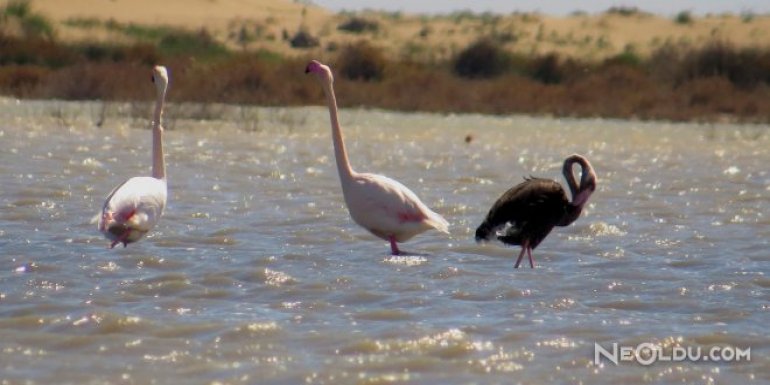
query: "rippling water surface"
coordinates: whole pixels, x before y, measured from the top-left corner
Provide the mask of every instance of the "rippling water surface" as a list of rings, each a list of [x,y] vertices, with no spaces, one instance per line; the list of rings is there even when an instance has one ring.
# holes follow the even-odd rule
[[[703,125],[514,117],[450,116],[347,110],[340,112],[352,163],[357,170],[382,173],[400,180],[452,223],[450,236],[430,231],[403,245],[408,256],[391,257],[388,245],[354,225],[344,207],[331,148],[328,117],[324,108],[264,109],[212,106],[198,114],[222,117],[217,120],[182,119],[179,106],[170,105],[166,147],[170,188],[168,209],[155,231],[141,242],[110,251],[92,219],[112,187],[130,176],[149,174],[150,134],[143,107],[109,106],[103,116],[100,104],[3,100],[0,104],[0,365],[1,383],[56,384],[306,384],[770,383],[770,186],[770,133],[767,126]],[[472,233],[498,195],[528,174],[559,179],[562,160],[573,151],[587,155],[599,176],[598,188],[580,219],[570,227],[556,229],[535,252],[536,269],[512,269],[518,249],[474,244]],[[646,366],[634,362],[594,364],[594,344],[630,346],[648,342],[667,348],[728,346],[752,349],[750,362],[661,362]]]

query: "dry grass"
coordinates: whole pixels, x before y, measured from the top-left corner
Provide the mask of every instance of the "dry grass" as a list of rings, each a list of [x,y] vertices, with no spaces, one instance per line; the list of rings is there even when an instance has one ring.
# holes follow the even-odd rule
[[[714,56],[709,47],[669,59],[663,71],[659,61],[651,60],[633,64],[610,60],[599,64],[562,60],[554,56],[537,57],[518,63],[531,71],[523,72],[513,69],[492,78],[466,78],[456,75],[450,62],[431,64],[387,61],[375,47],[357,45],[341,49],[338,54],[328,54],[322,59],[333,66],[341,107],[362,106],[408,111],[466,112],[500,114],[525,113],[566,116],[685,120],[718,120],[727,116],[742,121],[765,122],[770,120],[770,77],[757,78],[749,85],[744,78],[732,79],[730,74],[742,68],[731,61],[726,72],[697,72],[691,68],[721,68],[723,57],[753,57],[747,70],[770,67],[770,54],[723,47],[720,55]],[[318,86],[302,72],[310,57],[282,57],[266,54],[232,53],[212,60],[202,60],[184,55],[164,56],[143,46],[139,48],[126,47],[118,60],[90,60],[80,47],[59,47],[54,45],[38,52],[41,58],[29,57],[31,64],[13,64],[0,67],[0,92],[21,97],[42,98],[121,100],[140,100],[152,97],[137,79],[146,78],[150,64],[144,62],[147,56],[156,56],[172,70],[172,100],[208,103],[240,103],[266,105],[293,105],[316,104],[323,100]],[[49,51],[63,54],[70,65],[47,66],[44,59],[52,55]],[[549,71],[564,76],[542,79],[543,62]],[[358,74],[371,72],[372,62],[376,67],[376,76],[364,77]],[[17,42],[6,46],[24,47],[23,43]]]
[[[140,81],[153,63],[163,63],[171,69],[173,86],[170,98],[175,101],[277,105],[318,104],[323,100],[318,86],[302,73],[311,56],[333,66],[341,105],[373,107],[409,111],[494,113],[527,113],[566,116],[713,121],[726,118],[752,122],[770,122],[770,48],[751,44],[752,39],[732,41],[721,34],[693,45],[671,40],[646,50],[627,46],[619,52],[607,51],[599,55],[573,53],[588,47],[568,42],[587,40],[574,35],[565,43],[557,38],[571,28],[584,27],[581,33],[614,33],[621,30],[633,36],[640,24],[664,34],[665,28],[689,34],[711,19],[694,19],[687,26],[639,12],[613,12],[596,16],[575,16],[561,19],[557,33],[549,33],[549,18],[536,15],[487,15],[457,14],[433,18],[389,14],[331,15],[322,10],[292,2],[257,0],[216,0],[226,12],[212,14],[207,29],[171,27],[176,23],[188,23],[206,15],[199,12],[210,0],[168,0],[169,8],[181,2],[190,5],[186,17],[157,13],[164,26],[132,24],[146,19],[146,14],[119,13],[120,18],[107,22],[87,17],[74,23],[70,13],[56,14],[76,29],[102,28],[109,34],[119,34],[123,37],[107,43],[95,38],[86,41],[56,34],[57,38],[19,33],[0,23],[0,93],[29,98],[143,100],[153,97]],[[232,5],[246,1],[256,7],[284,7],[266,15],[273,23],[258,33],[267,43],[283,47],[275,50],[256,50],[260,40],[232,44],[215,26],[226,25]],[[320,36],[323,48],[304,50],[290,48],[288,41],[267,38],[284,19],[299,23]],[[753,36],[763,36],[766,22],[757,17],[740,25],[753,24]],[[89,9],[93,17],[102,16],[107,3],[125,7],[127,0],[114,0]],[[720,31],[735,27],[732,18],[720,18],[725,24]],[[54,1],[38,0],[35,7],[44,9]],[[470,63],[475,72],[465,73],[461,63]],[[556,41],[562,50],[541,49]],[[338,29],[346,21],[354,33]],[[75,10],[87,0],[72,0]],[[486,42],[483,50],[474,50],[478,42]],[[150,0],[136,0],[138,6]],[[490,72],[483,65],[495,65]],[[526,46],[534,41],[538,48]]]
[[[678,23],[675,19],[652,15],[639,10],[615,8],[596,15],[579,14],[563,17],[524,13],[502,15],[461,12],[446,15],[432,16],[380,12],[332,13],[322,8],[299,1],[280,0],[166,0],[161,4],[152,0],[115,0],[107,1],[85,0],[32,0],[33,8],[54,21],[60,39],[69,42],[88,40],[119,42],[134,42],[135,38],[104,25],[109,21],[140,26],[167,26],[195,31],[204,29],[218,42],[232,49],[267,50],[285,55],[300,56],[310,53],[315,56],[335,47],[341,47],[364,38],[371,44],[381,48],[386,56],[419,59],[448,60],[469,44],[481,38],[496,39],[513,53],[528,55],[543,55],[552,53],[581,60],[600,61],[628,50],[645,57],[667,43],[685,47],[697,47],[715,39],[727,40],[739,47],[765,47],[770,41],[770,15],[710,15],[706,17],[690,17],[690,23]],[[285,36],[291,37],[301,29],[320,40],[320,46],[309,50],[292,48]],[[344,25],[360,26],[352,31]]]

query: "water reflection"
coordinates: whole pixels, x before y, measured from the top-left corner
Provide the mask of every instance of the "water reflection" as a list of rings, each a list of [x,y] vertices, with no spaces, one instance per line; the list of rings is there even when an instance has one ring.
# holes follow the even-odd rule
[[[92,221],[103,200],[104,188],[126,176],[148,172],[149,135],[140,134],[148,122],[129,116],[129,107],[112,106],[101,127],[94,125],[94,104],[2,101],[0,163],[0,245],[3,255],[0,272],[0,372],[9,382],[52,383],[249,383],[511,383],[589,382],[594,383],[704,382],[747,383],[768,378],[770,342],[766,337],[768,282],[768,134],[763,126],[703,126],[660,123],[387,113],[382,111],[346,110],[342,114],[351,158],[363,167],[398,178],[452,223],[451,236],[429,233],[405,244],[408,257],[389,257],[386,246],[352,223],[344,207],[333,162],[326,111],[322,108],[262,109],[216,106],[223,120],[191,120],[169,107],[174,126],[167,133],[170,205],[153,235],[125,249],[108,250]],[[601,182],[582,216],[574,225],[555,231],[538,249],[538,269],[512,269],[517,249],[473,243],[473,231],[500,193],[530,174],[559,180],[561,159],[576,151],[590,157]],[[719,363],[594,366],[593,342],[631,344],[642,342],[689,346],[735,345],[752,347],[752,362],[737,364]]]

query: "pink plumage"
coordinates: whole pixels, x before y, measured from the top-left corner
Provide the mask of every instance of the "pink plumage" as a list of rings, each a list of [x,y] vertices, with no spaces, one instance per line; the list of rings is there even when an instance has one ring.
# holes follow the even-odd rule
[[[138,241],[156,225],[164,210],[167,200],[167,183],[163,156],[162,137],[163,129],[161,123],[164,102],[168,84],[168,73],[165,67],[157,66],[153,70],[153,81],[156,85],[157,95],[152,131],[153,139],[152,159],[153,167],[151,177],[134,177],[129,179],[116,187],[107,197],[98,220],[98,229],[112,242],[110,247],[114,247],[119,243],[123,243],[124,247],[129,243]]]
[[[397,242],[404,242],[425,231],[433,229],[449,234],[449,223],[440,215],[428,208],[412,191],[402,184],[386,176],[368,173],[359,173],[353,170],[348,159],[338,118],[336,99],[333,88],[333,76],[329,67],[314,60],[307,65],[306,72],[314,74],[320,81],[326,96],[329,108],[335,157],[345,202],[352,219],[358,224],[378,237],[390,241],[392,254],[396,255],[400,253]]]

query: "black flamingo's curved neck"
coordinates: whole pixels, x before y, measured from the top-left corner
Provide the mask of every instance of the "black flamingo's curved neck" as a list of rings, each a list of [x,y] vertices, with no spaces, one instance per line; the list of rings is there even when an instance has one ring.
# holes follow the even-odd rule
[[[595,188],[596,182],[596,174],[587,159],[580,155],[574,154],[565,159],[563,167],[563,174],[569,187],[572,197],[572,202],[582,206]],[[573,166],[575,163],[579,164],[581,168],[581,173],[580,184],[577,183],[573,170]]]
[[[571,193],[571,201],[567,208],[564,216],[558,223],[559,226],[565,226],[573,222],[580,216],[583,207],[593,192],[596,186],[596,176],[594,171],[587,159],[577,154],[573,154],[564,161],[563,170],[563,174],[566,180]],[[581,168],[581,174],[579,186],[574,175],[573,166],[576,162]]]
[[[571,193],[571,198],[573,202],[580,190],[580,186],[578,186],[573,170],[573,166],[577,161],[574,156],[570,156],[564,161],[563,168],[563,174],[565,178]]]

